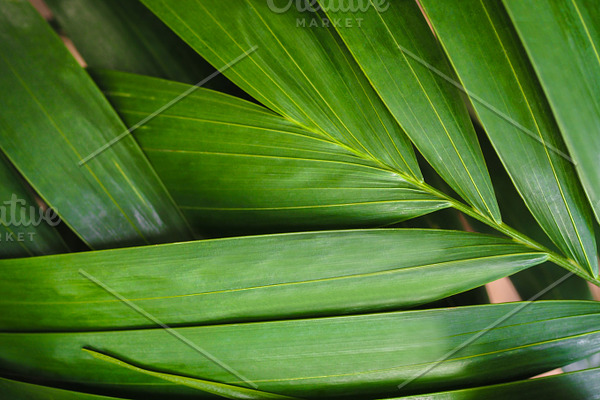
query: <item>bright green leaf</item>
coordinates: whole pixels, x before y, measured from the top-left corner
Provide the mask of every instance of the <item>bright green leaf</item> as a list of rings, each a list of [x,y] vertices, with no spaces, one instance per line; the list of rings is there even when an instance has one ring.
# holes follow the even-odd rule
[[[482,213],[487,215],[499,222],[501,217],[485,162],[466,108],[457,89],[404,53],[406,49],[448,75],[452,75],[450,66],[416,3],[412,1],[392,1],[385,4],[385,10],[378,10],[374,5],[365,12],[357,13],[352,10],[353,0],[339,2],[341,7],[330,8],[328,15],[331,20],[353,21],[356,26],[349,28],[344,25],[337,25],[337,30],[393,115],[417,147],[429,162],[450,185],[459,194]]]
[[[199,324],[343,314],[390,310],[422,304],[473,288],[543,262],[547,256],[503,238],[464,232],[434,230],[386,229],[274,235],[212,240],[157,246],[15,260],[0,261],[0,331],[83,330],[129,328],[151,326],[155,323],[130,309],[127,305],[86,278],[88,274],[168,325]]]
[[[96,389],[129,391],[134,387],[139,398],[149,394],[173,398],[178,393],[189,393],[191,389],[109,363],[102,363],[80,349],[91,348],[146,369],[239,386],[244,383],[240,376],[255,384],[262,391],[303,398],[325,398],[329,396],[389,396],[454,388],[460,385],[483,385],[530,377],[595,353],[600,349],[600,306],[597,302],[554,301],[534,303],[515,303],[339,317],[179,328],[173,330],[190,343],[184,343],[160,328],[80,333],[0,333],[1,362],[16,374],[31,374],[56,384],[70,383],[86,390]],[[398,386],[414,378],[401,392]],[[219,362],[211,361],[201,353],[209,354]]]
[[[471,99],[474,107],[494,147],[529,209],[546,233],[562,251],[583,266],[595,277],[598,273],[598,266],[591,214],[585,195],[578,181],[575,168],[567,158],[567,151],[546,99],[517,35],[501,3],[496,1],[464,0],[433,1],[423,0],[422,4]]]
[[[568,148],[576,164],[577,170],[597,218],[600,223],[600,9],[597,0],[568,0],[563,1],[537,0],[504,0],[505,5],[521,37],[547,95]]]
[[[379,226],[400,221],[447,207],[450,203],[423,190],[415,181],[375,163],[356,156],[344,146],[305,129],[260,106],[209,90],[199,89],[153,119],[135,132],[135,137],[179,206],[193,226],[200,231],[221,235],[329,228]],[[186,85],[128,74],[104,71],[92,74],[127,124],[132,125],[190,88]]]
[[[193,48],[215,67],[220,68],[251,49],[256,49],[248,57],[224,72],[226,76],[257,100],[288,119],[296,122],[322,137],[339,142],[351,148],[358,156],[420,178],[420,174],[410,142],[373,89],[333,28],[310,29],[298,26],[298,21],[321,17],[313,13],[302,13],[293,7],[286,13],[274,13],[263,0],[244,0],[235,6],[220,0],[181,0],[174,2],[159,0],[142,0],[146,5]]]

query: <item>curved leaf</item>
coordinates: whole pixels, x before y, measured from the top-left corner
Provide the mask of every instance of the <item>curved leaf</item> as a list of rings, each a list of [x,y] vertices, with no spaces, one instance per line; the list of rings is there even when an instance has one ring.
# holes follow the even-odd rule
[[[148,247],[4,261],[0,261],[0,331],[84,330],[128,328],[154,326],[153,322],[134,312],[120,300],[84,277],[90,275],[168,325],[201,324],[343,314],[394,309],[422,304],[473,288],[543,262],[547,256],[503,238],[471,233],[439,230],[386,229],[274,235],[212,240]]]
[[[81,166],[80,161],[127,130],[92,81],[71,56],[60,40],[26,0],[0,2],[0,92],[12,94],[0,96],[0,147],[18,170],[37,192],[89,246],[96,248],[188,239],[190,235],[184,220],[132,137],[124,138],[93,159]]]
[[[580,178],[598,220],[600,223],[600,133],[600,37],[600,9],[596,0],[544,1],[521,1],[503,0],[536,70],[557,120],[568,148],[573,157]]]
[[[309,131],[255,104],[200,88],[135,131],[135,137],[179,206],[194,227],[203,232],[221,235],[333,228],[379,226],[407,219],[450,206],[448,202],[428,193],[401,175],[376,163],[357,157],[345,147]],[[185,85],[139,76],[113,72],[99,71],[93,75],[125,122],[131,126],[191,87]]]
[[[499,222],[501,217],[485,162],[466,108],[456,88],[405,54],[405,48],[446,74],[453,75],[445,57],[415,1],[394,1],[386,2],[385,10],[379,10],[374,6],[358,14],[352,10],[353,0],[341,1],[336,7],[325,9],[330,20],[354,21],[357,26],[349,28],[344,25],[337,25],[338,32],[396,119],[422,154],[454,190],[482,213]]]
[[[494,147],[529,209],[546,233],[563,252],[574,259],[594,277],[599,273],[591,214],[585,196],[579,184],[574,166],[569,161],[566,148],[539,83],[507,15],[500,2],[475,0],[461,0],[439,1],[423,0],[422,4],[471,99],[474,107]]]
[[[238,386],[245,383],[222,366],[227,366],[258,386],[258,390],[301,398],[326,398],[330,396],[386,396],[452,388],[462,385],[482,385],[529,377],[597,352],[600,347],[600,306],[597,302],[554,301],[534,303],[515,303],[342,317],[180,328],[173,330],[187,341],[179,341],[161,329],[154,329],[77,333],[0,333],[0,345],[3,349],[0,362],[16,374],[32,374],[59,384],[66,381],[86,389],[121,390],[128,393],[134,388],[138,398],[148,394],[174,396],[178,393],[189,393],[190,388],[166,383],[157,378],[107,363],[102,363],[81,348],[92,348],[143,368]],[[198,349],[210,354],[218,364],[205,357]],[[399,391],[398,386],[412,380]]]

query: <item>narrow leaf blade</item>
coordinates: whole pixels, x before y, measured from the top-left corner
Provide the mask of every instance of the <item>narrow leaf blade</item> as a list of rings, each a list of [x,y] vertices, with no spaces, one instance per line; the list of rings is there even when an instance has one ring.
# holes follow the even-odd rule
[[[83,240],[93,248],[100,248],[186,239],[190,237],[186,223],[167,192],[131,136],[125,135],[115,145],[107,146],[111,141],[126,132],[126,128],[92,81],[71,56],[60,40],[28,2],[23,0],[5,1],[0,2],[0,91],[12,95],[0,97],[0,102],[3,112],[0,116],[0,147],[19,171],[40,195]],[[102,148],[106,150],[81,166],[80,161]]]
[[[575,169],[569,159],[557,125],[525,52],[505,10],[500,2],[472,0],[460,1],[438,1],[424,0],[422,4],[471,99],[474,107],[495,149],[529,209],[546,233],[563,252],[574,259],[594,277],[598,275],[598,264],[590,210],[584,193],[578,181]]]
[[[252,233],[267,233],[297,230],[375,227],[407,219],[450,206],[448,202],[431,195],[403,175],[357,156],[339,143],[324,138],[260,106],[208,90],[199,89],[151,120],[135,133],[135,137],[179,206],[195,229],[214,235],[238,235]],[[126,123],[132,126],[157,108],[193,88],[182,84],[120,73],[97,71],[93,76]]]
[[[577,171],[599,223],[600,221],[600,133],[600,63],[600,8],[595,0],[576,0],[560,2],[552,1],[516,1],[506,0],[504,3],[519,33],[539,77],[571,155],[576,163]]]
[[[62,331],[135,328],[153,326],[153,322],[131,310],[127,305],[96,284],[96,280],[169,325],[204,324],[306,317],[399,309],[426,303],[476,287],[543,262],[547,256],[503,238],[464,232],[434,230],[384,229],[286,234],[210,240],[176,244],[5,261],[0,262],[0,291],[4,294],[0,302],[0,331]]]
[[[406,49],[446,75],[453,75],[444,55],[415,1],[396,1],[387,3],[384,9],[372,6],[357,16],[350,5],[351,1],[345,1],[339,6],[326,11],[331,20],[355,21],[359,26],[352,28],[337,25],[337,30],[393,115],[422,154],[454,190],[482,213],[500,222],[501,217],[485,162],[466,108],[457,89],[405,53]]]

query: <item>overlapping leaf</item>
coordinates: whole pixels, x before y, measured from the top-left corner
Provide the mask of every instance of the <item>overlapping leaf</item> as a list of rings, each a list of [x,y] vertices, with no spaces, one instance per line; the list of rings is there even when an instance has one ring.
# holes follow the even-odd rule
[[[497,400],[529,400],[533,398],[542,398],[548,400],[596,400],[600,399],[600,369],[593,369],[585,371],[558,375],[535,379],[530,379],[503,384],[444,392],[401,397],[387,400],[472,400],[476,399]]]
[[[121,301],[85,277],[91,276],[169,325],[201,324],[343,314],[394,309],[422,304],[470,289],[544,261],[547,256],[505,239],[465,232],[432,230],[390,229],[273,235],[201,241],[152,247],[83,253],[0,262],[0,331],[86,330],[128,328],[152,326],[153,322],[134,312]]]
[[[600,54],[600,9],[596,0],[549,1],[523,1],[505,0],[504,3],[521,38],[540,79],[571,155],[576,163],[576,167],[591,204],[600,222]]]
[[[232,81],[259,101],[288,119],[296,122],[321,136],[343,144],[362,157],[406,173],[419,180],[420,174],[410,142],[373,89],[333,28],[303,29],[296,23],[321,17],[316,13],[298,11],[293,7],[286,13],[275,13],[262,0],[244,0],[234,6],[219,0],[182,0],[175,2],[156,0],[143,0],[145,4],[192,47],[218,69],[254,49],[248,57],[224,72]]]
[[[326,6],[331,3],[324,0],[325,9],[331,20],[354,21],[354,27],[348,28],[345,23],[335,25],[338,32],[395,118],[428,161],[450,185],[459,194],[482,213],[500,222],[501,217],[485,162],[466,108],[456,88],[411,57],[416,57],[447,75],[453,75],[443,53],[415,1],[399,1],[385,2],[385,7],[370,6],[365,12],[356,13],[352,6],[353,1],[341,1],[334,7]]]
[[[179,328],[173,330],[202,351],[197,351],[161,329],[149,329],[80,333],[0,333],[0,345],[3,349],[0,362],[16,375],[32,374],[57,384],[68,382],[86,389],[119,390],[126,395],[134,388],[139,397],[151,393],[172,398],[177,394],[191,393],[189,388],[167,383],[157,378],[99,360],[81,350],[89,347],[144,369],[241,386],[246,383],[240,376],[255,384],[261,391],[303,398],[325,398],[329,396],[392,395],[441,390],[462,385],[483,385],[514,379],[523,379],[597,352],[600,347],[600,308],[596,302],[553,301],[534,303],[517,303],[341,317]],[[398,385],[415,378],[399,392]],[[219,360],[217,364],[205,357],[202,352]]]
[[[438,1],[424,0],[422,4],[471,99],[474,107],[490,139],[517,188],[534,216],[551,239],[561,250],[587,269],[594,277],[599,272],[590,210],[556,123],[524,50],[506,12],[500,2],[475,0],[457,1]]]
[[[166,191],[133,139],[127,136],[87,163],[80,165],[80,161],[125,132],[126,128],[92,81],[79,66],[51,29],[26,0],[11,1],[2,0],[0,10],[0,92],[4,93],[0,98],[0,147],[19,171],[40,195],[83,240],[94,248],[179,240],[190,237],[185,222]]]
[[[80,392],[66,390],[17,381],[9,379],[0,378],[0,393],[8,399],[15,400],[46,400],[50,399],[63,400],[118,400],[123,398],[109,397],[96,395]]]
[[[288,231],[302,229],[377,226],[404,220],[449,206],[448,202],[423,190],[410,179],[376,163],[356,156],[344,146],[305,129],[255,104],[204,89],[200,89],[158,115],[135,132],[135,137],[179,206],[195,228],[214,234]],[[115,72],[102,72],[93,74],[113,105],[129,126],[133,125],[191,87],[182,84]]]

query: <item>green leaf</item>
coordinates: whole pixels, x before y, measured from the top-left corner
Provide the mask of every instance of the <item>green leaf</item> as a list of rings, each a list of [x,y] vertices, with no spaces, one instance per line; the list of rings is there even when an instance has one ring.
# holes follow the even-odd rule
[[[46,212],[41,209],[19,175],[0,152],[0,258],[12,258],[68,252],[68,248],[55,228],[48,223],[48,216],[52,224],[59,223],[56,215],[50,211]]]
[[[135,137],[174,199],[194,228],[209,234],[224,235],[264,232],[268,233],[304,229],[382,226],[450,206],[448,202],[425,191],[415,181],[373,162],[356,156],[344,146],[301,127],[260,106],[209,90],[199,89],[158,115],[135,132]],[[131,126],[177,96],[189,90],[190,86],[151,78],[107,71],[93,72],[94,77],[124,121]]]
[[[137,0],[48,0],[46,2],[61,26],[73,41],[89,67],[112,69],[164,78],[194,84],[216,71]],[[240,91],[229,81],[221,75],[212,79],[203,86],[230,92]]]
[[[534,379],[530,379],[496,385],[436,393],[417,395],[418,396],[397,397],[387,400],[471,400],[475,399],[498,400],[529,400],[534,398],[538,399],[542,398],[546,400],[596,400],[600,399],[600,369],[592,369],[586,371],[557,375]]]
[[[145,329],[80,333],[0,333],[1,363],[16,375],[31,374],[58,384],[76,385],[84,390],[121,390],[124,394],[134,388],[139,398],[149,393],[173,398],[177,393],[190,393],[188,388],[164,382],[157,378],[108,363],[101,363],[81,348],[91,348],[142,368],[238,386],[244,383],[242,376],[263,391],[304,398],[326,398],[330,396],[386,396],[447,389],[463,385],[482,385],[529,377],[595,353],[600,347],[600,306],[597,302],[554,301],[534,303],[515,303],[341,317],[179,328],[172,330],[170,336],[164,329]],[[399,391],[398,386],[414,378],[411,382]],[[209,354],[219,362],[212,361],[203,354]],[[174,337],[177,333],[185,343]]]
[[[539,83],[507,15],[500,2],[473,0],[430,1],[424,0],[422,4],[470,97],[474,107],[494,147],[529,209],[546,233],[563,252],[574,259],[594,277],[598,275],[598,264],[593,233],[592,219],[585,195],[578,182],[575,168],[566,157],[567,151],[557,126]]]
[[[176,384],[190,387],[203,392],[217,395],[223,398],[234,399],[293,399],[295,398],[260,391],[243,387],[224,384],[176,375],[152,371],[138,367],[102,353],[97,352],[90,349],[82,349],[97,359],[104,361],[138,372],[159,378]]]
[[[403,49],[407,49],[446,74],[452,75],[450,66],[415,1],[398,1],[386,2],[385,10],[379,10],[374,6],[358,14],[352,10],[353,0],[340,2],[338,7],[325,8],[330,20],[354,21],[355,27],[349,28],[344,25],[335,25],[338,32],[396,119],[422,154],[455,191],[482,213],[500,222],[501,217],[485,162],[466,108],[456,88],[405,54]],[[330,2],[321,1],[326,5]]]
[[[600,218],[600,132],[600,23],[600,9],[596,0],[547,1],[520,1],[504,0],[505,5],[517,29],[539,77],[571,155],[574,159],[578,174],[599,222]]]
[[[250,95],[288,120],[296,122],[322,137],[349,147],[357,156],[402,172],[419,179],[420,174],[410,142],[373,89],[333,28],[308,29],[297,26],[299,20],[321,17],[317,14],[300,12],[293,7],[286,13],[274,13],[265,2],[260,0],[243,1],[235,7],[220,0],[182,0],[175,2],[156,0],[142,0],[146,5],[192,47],[214,66],[220,68],[251,49],[257,49],[245,59],[225,71],[225,75]]]
[[[567,271],[550,262],[546,262],[533,269],[524,270],[512,275],[510,279],[523,300],[527,300],[535,296],[539,300],[548,300],[552,299],[565,300],[593,300],[588,284],[585,280],[578,276],[573,276],[557,285],[555,283],[565,277]],[[555,247],[536,221],[527,208],[503,167],[489,141],[482,137],[482,146],[489,168],[493,173],[492,177],[494,185],[497,190],[497,196],[506,225],[507,224],[550,249],[555,250]],[[470,222],[476,231],[484,233],[494,233],[490,227],[471,220]],[[551,286],[555,287],[538,297],[539,293]]]
[[[93,248],[182,240],[190,237],[186,223],[132,137],[127,136],[82,166],[78,162],[126,131],[125,127],[92,81],[71,56],[60,40],[26,0],[1,0],[0,5],[0,93],[11,94],[0,97],[0,147],[14,165],[36,191],[85,242]]]
[[[82,253],[0,262],[0,331],[84,330],[128,328],[152,326],[153,322],[134,312],[120,300],[85,278],[88,274],[167,324],[201,324],[343,314],[372,311],[390,310],[422,304],[470,289],[545,261],[547,256],[506,239],[473,233],[435,230],[385,229],[273,235],[211,240],[129,249]]]
[[[95,395],[86,393],[67,390],[23,382],[2,378],[0,378],[0,392],[6,399],[15,400],[96,400],[119,400],[120,398]]]

